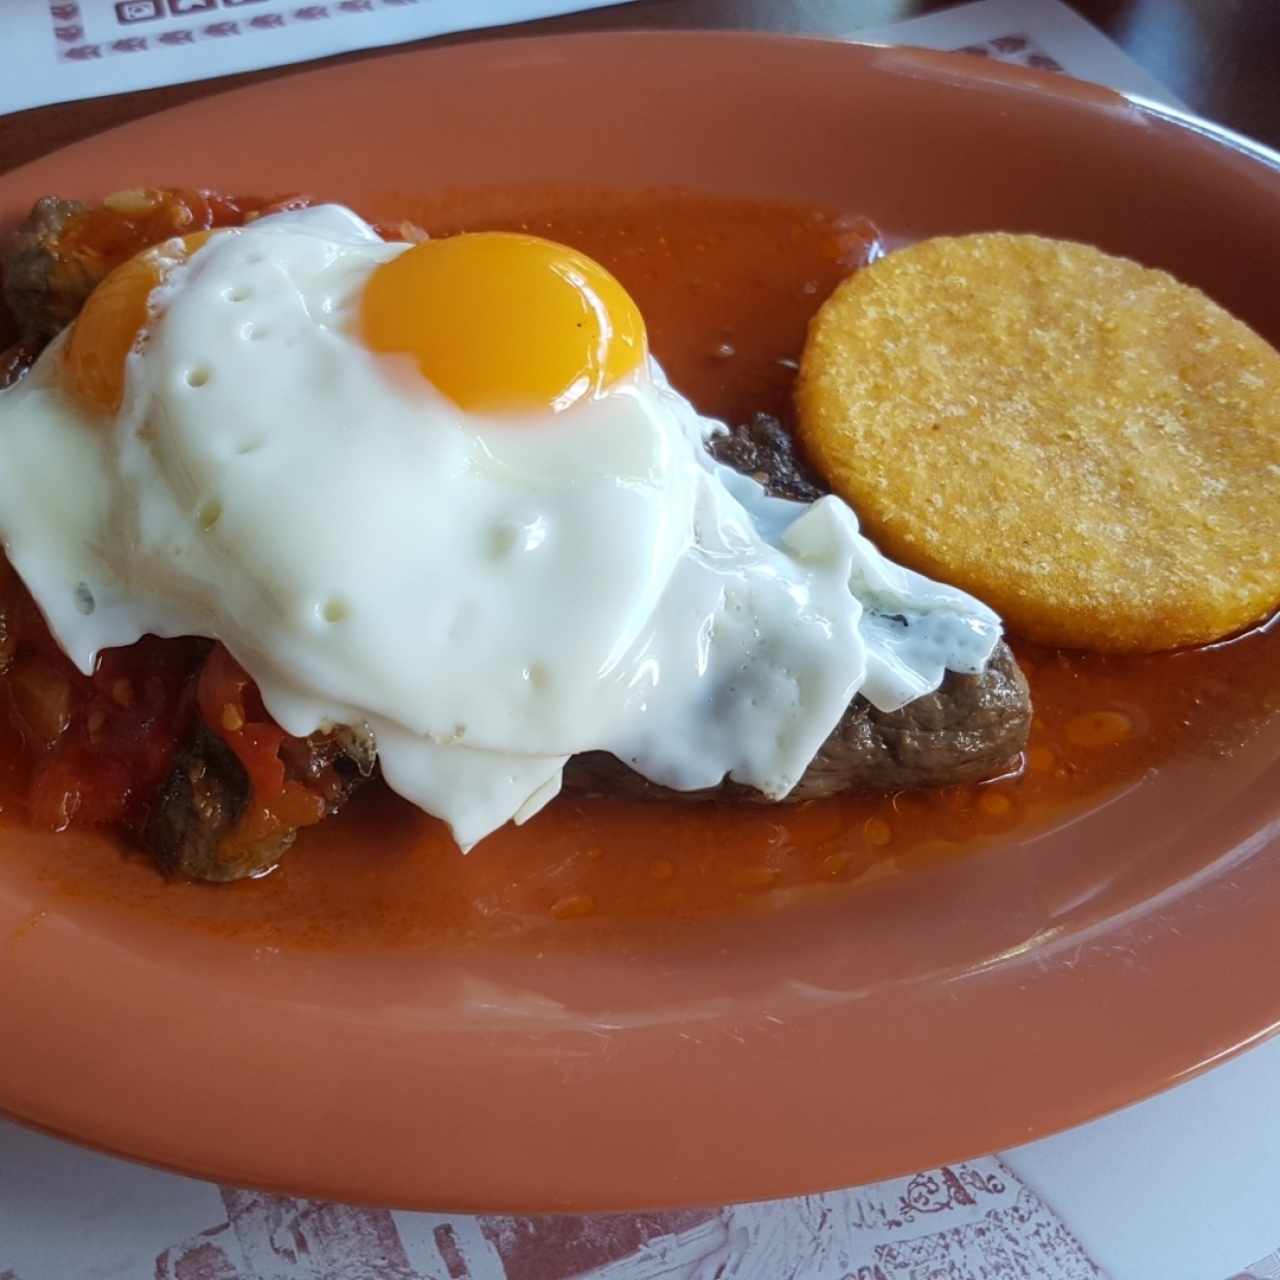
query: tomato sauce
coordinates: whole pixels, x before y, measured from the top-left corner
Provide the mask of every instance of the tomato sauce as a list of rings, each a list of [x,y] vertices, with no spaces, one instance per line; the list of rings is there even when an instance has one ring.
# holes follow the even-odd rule
[[[503,829],[463,858],[438,824],[376,784],[364,788],[340,815],[304,832],[278,871],[263,879],[215,889],[130,871],[112,884],[133,906],[276,943],[334,945],[455,939],[489,941],[591,920],[659,919],[768,909],[1036,832],[1099,805],[1175,756],[1232,754],[1280,707],[1280,625],[1267,625],[1239,638],[1198,650],[1134,658],[1056,652],[1012,641],[1031,684],[1036,715],[1020,766],[1004,778],[925,793],[840,797],[793,806],[588,799],[565,794],[524,827]],[[433,204],[401,200],[376,214],[410,218],[435,234],[497,226],[525,230],[579,247],[615,272],[645,314],[653,350],[677,388],[708,414],[740,422],[759,409],[789,419],[792,382],[808,319],[833,286],[875,252],[875,229],[853,214],[678,193],[525,193],[487,193]],[[12,679],[5,678],[5,721],[0,727],[0,822],[41,820],[24,796],[31,736],[14,728]],[[171,670],[154,646],[144,651],[141,669]],[[112,696],[109,671],[89,686]]]

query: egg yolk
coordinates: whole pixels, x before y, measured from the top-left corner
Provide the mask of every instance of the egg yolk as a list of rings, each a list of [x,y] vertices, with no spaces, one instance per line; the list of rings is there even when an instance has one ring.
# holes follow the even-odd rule
[[[648,350],[644,322],[635,303],[609,271],[579,252],[535,236],[486,231],[426,241],[374,270],[364,290],[361,313],[363,340],[373,352],[410,354],[427,380],[464,410],[505,413],[563,409],[585,396],[593,396],[637,366]]]
[[[64,375],[68,386],[81,402],[92,411],[113,414],[119,410],[123,397],[126,358],[134,348],[151,317],[150,296],[171,271],[204,244],[211,232],[205,231],[169,240],[135,255],[110,272],[93,290],[74,323],[64,353]]]

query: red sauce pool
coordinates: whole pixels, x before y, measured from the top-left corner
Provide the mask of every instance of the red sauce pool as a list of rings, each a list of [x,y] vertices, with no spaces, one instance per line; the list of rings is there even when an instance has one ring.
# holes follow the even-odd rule
[[[370,945],[490,940],[576,928],[578,921],[681,917],[765,909],[963,854],[1003,838],[1031,833],[1097,805],[1175,755],[1232,753],[1280,706],[1280,624],[1206,649],[1131,659],[1060,653],[1014,643],[1031,683],[1036,715],[1023,769],[1017,776],[931,793],[841,797],[792,807],[587,800],[564,795],[523,828],[505,828],[463,858],[440,825],[377,786],[364,789],[341,816],[303,834],[279,870],[264,879],[218,888],[162,880],[140,859],[108,851],[88,865],[49,859],[42,875],[61,893],[117,896],[122,910],[163,914],[177,926],[233,932],[271,945]],[[866,255],[866,225],[854,215],[688,194],[519,196],[518,214],[510,193],[394,210],[438,233],[485,227],[519,228],[582,248],[616,273],[646,315],[653,350],[676,386],[705,413],[738,421],[759,409],[789,417],[791,381],[808,319],[836,282]],[[25,821],[11,789],[0,822]],[[0,760],[0,783],[14,772]]]

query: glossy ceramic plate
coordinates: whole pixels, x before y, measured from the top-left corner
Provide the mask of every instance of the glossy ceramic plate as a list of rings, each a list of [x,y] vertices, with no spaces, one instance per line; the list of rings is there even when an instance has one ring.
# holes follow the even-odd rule
[[[401,947],[305,945],[229,924],[217,889],[179,917],[122,906],[155,875],[96,838],[0,835],[0,1106],[13,1116],[103,1148],[233,1183],[420,1208],[580,1211],[771,1197],[884,1177],[1042,1136],[1158,1090],[1272,1032],[1280,1015],[1280,725],[1276,718],[1231,759],[1188,755],[1072,825],[812,905],[694,927],[572,929],[573,945],[441,953]],[[282,79],[152,117],[60,152],[0,180],[0,216],[12,222],[39,193],[92,196],[136,184],[210,185],[245,192],[305,189],[392,214],[427,191],[495,184],[685,185],[733,195],[804,200],[853,209],[910,236],[998,227],[1079,238],[1175,271],[1280,342],[1280,168],[1261,151],[1212,129],[1065,79],[940,55],[740,35],[658,34],[493,42],[387,57]]]

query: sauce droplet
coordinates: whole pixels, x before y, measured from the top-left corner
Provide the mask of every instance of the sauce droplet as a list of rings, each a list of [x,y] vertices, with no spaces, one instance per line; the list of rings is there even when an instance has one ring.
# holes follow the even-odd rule
[[[555,919],[562,920],[585,918],[594,914],[596,910],[596,901],[591,895],[584,893],[574,893],[559,899],[551,906],[550,913]]]
[[[778,878],[779,872],[772,868],[763,866],[741,868],[733,874],[733,882],[736,887],[743,890],[761,890],[769,888]]]
[[[852,858],[851,852],[840,852],[826,855],[822,860],[821,869],[824,875],[833,878],[837,877],[845,870]]]
[[[884,847],[892,841],[892,831],[888,823],[879,818],[873,817],[866,820],[863,831],[865,841],[869,844],[876,847]]]
[[[1013,803],[1008,796],[998,792],[986,792],[979,798],[979,806],[983,813],[993,817],[1005,817],[1013,810]]]
[[[1067,724],[1065,732],[1068,740],[1074,745],[1086,747],[1101,747],[1114,745],[1131,736],[1134,730],[1133,718],[1122,712],[1107,710],[1086,713],[1072,718]]]

